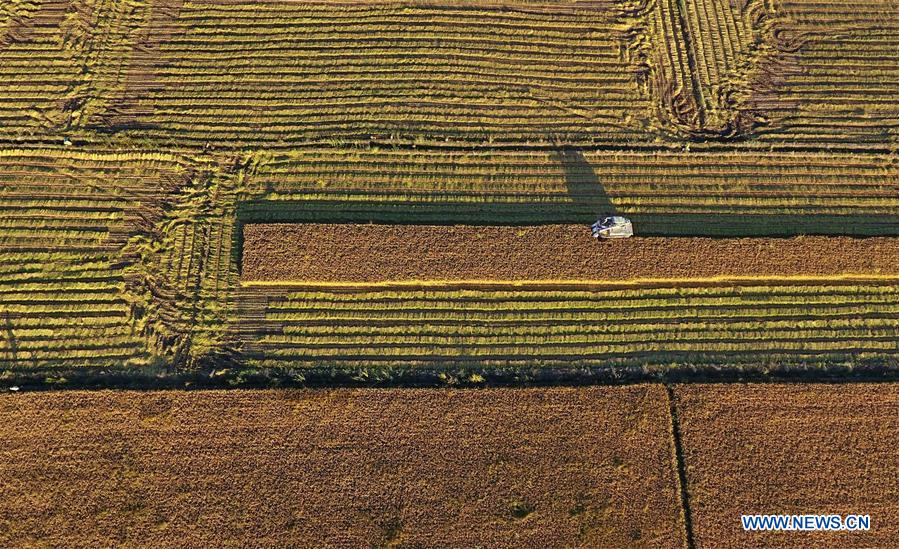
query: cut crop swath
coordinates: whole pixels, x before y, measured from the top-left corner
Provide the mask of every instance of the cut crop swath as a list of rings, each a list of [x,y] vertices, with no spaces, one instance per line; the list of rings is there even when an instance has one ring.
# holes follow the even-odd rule
[[[186,3],[178,10],[159,10],[138,36],[139,50],[129,68],[122,92],[108,99],[108,111],[90,122],[93,128],[177,147],[215,145],[229,147],[303,145],[314,143],[385,141],[476,144],[569,141],[614,144],[642,138],[640,128],[623,114],[636,111],[647,102],[634,79],[619,10],[612,4],[577,10],[567,6],[535,8],[528,2],[478,8],[472,6],[336,4],[325,2],[296,5],[271,3]]]
[[[806,285],[746,285],[643,287],[585,290],[467,290],[463,289],[295,291],[287,287],[242,288],[239,327],[250,363],[264,366],[369,365],[433,365],[448,364],[584,366],[664,364],[679,361],[701,364],[775,361],[822,364],[859,357],[894,356],[899,338],[899,286],[825,282]]]
[[[0,324],[0,360],[5,366],[17,369],[35,368],[143,365],[150,357],[142,299],[129,276],[139,259],[124,256],[132,237],[151,231],[154,220],[162,218],[161,198],[186,180],[186,169],[165,155],[112,155],[44,150],[0,151]]]
[[[118,97],[121,92],[122,75],[127,72],[136,49],[136,39],[149,13],[149,5],[141,0],[11,0],[0,5],[0,133],[0,139],[16,143],[59,143],[62,139],[81,135],[83,128],[95,122],[95,116],[110,109],[109,100]]]

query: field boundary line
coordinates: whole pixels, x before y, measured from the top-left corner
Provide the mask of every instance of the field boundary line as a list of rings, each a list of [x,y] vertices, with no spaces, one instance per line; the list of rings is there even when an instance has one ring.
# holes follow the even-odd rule
[[[685,536],[685,544],[688,549],[695,549],[695,543],[693,532],[689,490],[687,484],[687,476],[680,429],[680,422],[677,409],[676,396],[673,386],[669,383],[664,384],[668,402],[672,445],[674,452],[675,467],[678,475],[678,485]]]
[[[561,289],[633,287],[637,288],[656,285],[735,285],[791,283],[813,284],[835,282],[841,283],[854,282],[864,283],[883,282],[899,283],[899,274],[887,275],[858,275],[849,274],[828,276],[725,276],[698,278],[644,278],[617,280],[473,280],[424,280],[390,281],[364,283],[338,282],[295,281],[288,280],[275,281],[241,280],[240,288],[259,288],[272,287],[350,290],[429,289],[502,289],[506,288],[519,289]]]

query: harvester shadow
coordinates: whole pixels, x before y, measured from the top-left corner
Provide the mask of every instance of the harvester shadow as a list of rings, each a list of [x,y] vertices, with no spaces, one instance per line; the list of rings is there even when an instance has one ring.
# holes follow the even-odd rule
[[[8,345],[11,361],[14,365],[16,363],[19,349],[18,342],[15,335],[12,322],[10,317],[10,313],[6,310],[4,317],[5,321],[4,325],[4,329],[6,333],[6,338]]]
[[[246,223],[366,223],[385,224],[466,225],[517,225],[576,224],[588,225],[604,215],[614,215],[617,211],[594,170],[581,151],[562,146],[552,155],[560,163],[569,201],[522,201],[517,193],[491,195],[491,200],[460,201],[459,196],[436,193],[421,193],[426,200],[373,199],[365,201],[343,199],[339,192],[331,193],[331,198],[300,202],[259,199],[239,202],[237,206],[238,229]],[[238,238],[242,236],[239,229]]]
[[[433,201],[376,200],[366,201],[339,199],[307,201],[253,200],[240,202],[237,207],[238,245],[243,225],[249,223],[300,223],[466,225],[507,225],[526,226],[556,224],[582,224],[588,226],[603,213],[617,213],[612,203],[595,195],[591,198],[579,198],[577,202],[510,202],[498,196],[495,202],[461,202],[447,196]],[[869,215],[862,218],[851,215],[804,215],[788,214],[774,215],[725,213],[660,213],[628,215],[643,236],[762,237],[791,237],[799,235],[814,235],[862,237],[899,235],[899,215]]]
[[[576,212],[571,203],[563,202],[549,203],[512,201],[504,196],[491,197],[496,201],[459,201],[457,197],[434,194],[435,200],[399,200],[393,199],[361,201],[343,199],[337,196],[329,200],[299,201],[285,201],[260,199],[240,202],[237,207],[238,225],[250,223],[363,223],[409,225],[508,225],[589,224],[596,219],[589,211]]]
[[[572,214],[580,219],[593,219],[616,214],[616,209],[594,170],[581,151],[568,147],[564,147],[554,154],[562,166],[567,193],[572,203]]]
[[[240,264],[242,245],[242,226],[248,223],[303,223],[433,225],[501,225],[524,226],[567,224],[589,225],[604,216],[626,214],[641,236],[733,238],[738,237],[790,237],[801,235],[851,236],[858,237],[899,235],[899,216],[886,214],[864,216],[809,213],[764,214],[734,212],[732,205],[703,204],[701,213],[691,211],[686,207],[666,212],[620,212],[590,163],[579,149],[554,141],[552,156],[561,166],[568,200],[546,200],[542,197],[524,200],[519,192],[485,194],[476,199],[468,199],[450,192],[408,192],[406,198],[380,197],[373,191],[369,200],[351,199],[354,191],[335,191],[322,194],[320,199],[301,201],[271,200],[264,198],[242,201],[237,204],[237,235],[234,259]]]

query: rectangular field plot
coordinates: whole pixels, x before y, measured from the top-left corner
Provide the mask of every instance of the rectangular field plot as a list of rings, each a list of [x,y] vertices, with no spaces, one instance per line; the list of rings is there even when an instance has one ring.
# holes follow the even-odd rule
[[[0,367],[20,370],[60,367],[78,368],[92,366],[115,367],[144,365],[151,357],[142,320],[142,281],[131,278],[137,258],[122,255],[129,240],[162,216],[162,196],[187,183],[188,170],[174,158],[151,154],[95,154],[48,150],[13,151],[0,149]]]
[[[896,383],[829,385],[789,384],[785,385],[683,385],[675,388],[694,539],[698,548],[787,546],[803,549],[826,545],[850,548],[891,547],[899,546],[899,457],[895,444],[899,436],[899,387]],[[794,515],[813,514],[865,514],[871,517],[871,531],[861,532],[743,532],[740,514],[779,514]]]
[[[604,388],[498,389],[455,391],[433,389],[293,391],[56,392],[0,396],[0,478],[5,486],[0,495],[0,545],[19,545],[25,539],[55,546],[170,545],[204,546],[239,545],[250,538],[267,547],[284,545],[379,547],[397,540],[414,547],[503,547],[511,542],[526,547],[575,544],[587,547],[681,547],[685,539],[665,388],[642,385]]]
[[[628,48],[626,16],[615,2],[537,4],[524,1],[489,3],[385,2],[348,3],[193,2],[157,12],[143,30],[140,56],[134,61],[118,98],[113,98],[106,113],[92,120],[95,126],[185,146],[210,143],[238,148],[261,143],[278,145],[339,140],[356,142],[383,141],[464,143],[572,141],[606,143],[648,139],[636,118],[649,107],[648,97],[640,89]]]
[[[830,0],[565,1],[441,2],[432,0],[349,2],[224,2],[50,0],[6,2],[0,9],[0,141],[42,143],[70,137],[79,142],[228,149],[387,144],[472,147],[577,145],[603,148],[680,149],[685,141],[725,143],[729,149],[891,152],[899,139],[899,6],[892,0],[857,2]]]
[[[783,239],[635,238],[610,242],[595,240],[586,225],[562,225],[523,227],[495,226],[453,226],[322,224],[251,224],[243,226],[243,259],[242,278],[246,283],[287,281],[341,283],[405,281],[487,280],[504,281],[614,280],[729,277],[879,275],[899,275],[899,238],[862,239],[822,237]]]
[[[889,155],[825,153],[763,153],[743,151],[639,152],[583,151],[561,148],[557,151],[475,152],[326,149],[258,156],[248,183],[252,199],[239,207],[244,222],[355,222],[480,225],[591,224],[598,216],[614,213],[631,217],[639,227],[638,234],[704,236],[786,236],[812,234],[869,236],[899,234],[899,167]]]
[[[511,287],[507,284],[409,287],[300,288],[295,286],[250,286],[240,289],[238,331],[249,364],[277,367],[378,366],[593,366],[670,364],[674,362],[698,364],[826,364],[834,362],[868,360],[892,365],[899,350],[899,287],[896,283],[822,282],[795,283],[636,285],[557,285]]]

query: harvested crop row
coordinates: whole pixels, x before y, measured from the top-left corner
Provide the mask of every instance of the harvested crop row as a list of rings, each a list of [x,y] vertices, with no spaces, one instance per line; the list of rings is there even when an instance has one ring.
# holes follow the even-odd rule
[[[36,369],[138,366],[146,363],[153,353],[142,329],[149,304],[144,301],[145,282],[133,266],[140,251],[132,247],[132,238],[148,230],[164,216],[162,202],[187,181],[189,170],[178,158],[160,154],[98,154],[45,149],[39,150],[0,150],[0,338],[0,367],[18,370]]]
[[[391,545],[466,547],[556,546],[566,544],[596,547],[650,546],[675,548],[685,543],[667,401],[661,385],[582,389],[402,390],[136,392],[75,392],[0,396],[0,544],[202,546],[239,544],[248,539],[267,546],[292,545],[365,547]]]
[[[747,0],[731,3],[706,0],[679,2],[672,0],[658,0],[653,11],[652,24],[653,91],[656,96],[659,118],[671,130],[683,136],[728,139],[748,133],[764,118],[760,114],[741,110],[754,84],[749,76],[767,61],[760,53],[764,39],[761,28],[770,18],[767,6],[760,0]],[[771,46],[766,44],[763,49],[770,52]]]
[[[881,365],[894,364],[899,350],[899,284],[816,282],[801,284],[660,283],[649,285],[584,285],[430,284],[419,287],[339,287],[309,288],[269,285],[243,287],[239,294],[238,334],[247,363],[260,367],[454,366],[489,367],[592,367],[688,364],[824,364],[874,359]]]
[[[480,6],[367,2],[351,4],[315,3],[298,5],[278,3],[186,3],[175,12],[153,17],[144,30],[141,49],[153,49],[154,56],[140,56],[130,70],[122,92],[109,99],[109,110],[92,120],[96,128],[114,128],[123,135],[184,147],[211,144],[239,149],[254,144],[276,145],[375,140],[462,143],[570,141],[608,143],[650,140],[635,119],[646,101],[634,77],[619,7],[609,2],[553,5],[513,2]]]
[[[14,2],[0,14],[0,138],[9,142],[45,142],[71,138],[77,142],[160,145],[209,149],[379,143],[477,147],[571,144],[605,147],[672,148],[683,137],[728,141],[749,137],[733,148],[833,149],[888,152],[897,141],[897,7],[889,0],[864,2],[784,0],[769,10],[761,0],[673,2],[459,2],[314,2],[298,5],[273,2],[102,2],[95,0],[55,0],[44,2]]]
[[[899,137],[899,5],[895,0],[874,0],[863,2],[846,2],[842,0],[782,0],[777,3],[778,22],[770,36],[775,46],[783,51],[783,66],[769,81],[758,84],[749,106],[768,115],[770,123],[759,130],[758,143],[818,147],[824,143],[870,150],[874,147],[895,147]]]
[[[826,545],[844,547],[896,547],[899,543],[899,457],[895,447],[899,434],[899,384],[812,385],[793,384],[789,385],[682,385],[675,390],[694,537],[698,548],[737,547],[776,547],[814,548]],[[743,532],[740,514],[813,514],[868,514],[871,518],[870,532]]]
[[[91,118],[109,107],[106,101],[118,95],[121,75],[129,65],[136,46],[134,39],[147,19],[150,9],[147,2],[112,2],[101,0],[71,0],[23,1],[15,0],[0,6],[0,127],[0,137],[8,141],[57,142],[64,136],[72,135],[88,124]]]
[[[775,198],[791,198],[793,207],[815,205],[834,208],[846,207],[866,199],[895,197],[899,190],[899,168],[889,155],[825,153],[764,153],[745,151],[704,151],[679,152],[611,151],[593,152],[562,148],[556,151],[425,151],[394,149],[335,149],[313,148],[272,155],[256,154],[251,187],[254,192],[270,191],[278,199],[289,199],[292,193],[372,192],[400,194],[421,192],[431,195],[521,194],[547,196],[562,194],[582,195],[586,201],[593,194],[606,193],[616,206],[629,208],[628,198],[659,199],[651,203],[661,209],[671,194],[695,197],[694,208],[704,205],[744,206],[746,213],[753,213],[750,206],[776,206]]]
[[[899,274],[899,239],[885,238],[862,239],[818,237],[782,239],[636,238],[611,242],[593,240],[588,226],[566,225],[523,227],[461,226],[279,224],[252,224],[244,226],[242,279],[246,281],[371,282],[411,280],[623,280],[645,278],[706,278],[723,276],[746,277]]]
[[[753,141],[795,148],[819,148],[822,143],[862,151],[878,144],[887,151],[896,141],[897,68],[896,41],[899,34],[897,4],[889,0],[875,0],[858,5],[837,0],[785,0],[777,3],[752,0],[738,2],[661,0],[652,6],[649,34],[652,90],[662,128],[683,137],[723,140],[754,137],[745,143],[751,147]]]

